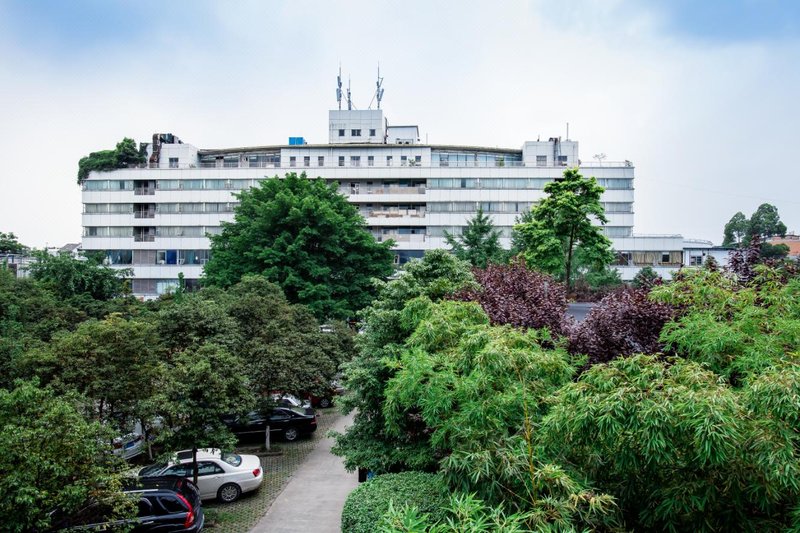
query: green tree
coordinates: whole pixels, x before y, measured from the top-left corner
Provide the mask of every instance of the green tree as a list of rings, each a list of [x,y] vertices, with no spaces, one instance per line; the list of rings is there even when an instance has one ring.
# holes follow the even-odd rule
[[[467,221],[467,225],[460,236],[454,236],[445,230],[445,238],[448,245],[452,248],[452,252],[460,259],[467,261],[473,266],[479,268],[485,268],[489,262],[495,263],[504,261],[506,255],[499,243],[500,231],[495,229],[490,217],[485,214],[480,206],[476,215]]]
[[[724,227],[724,234],[722,246],[727,247],[735,246],[739,247],[748,233],[749,221],[742,212],[737,212]]]
[[[165,373],[165,379],[160,384],[160,392],[155,398],[159,408],[171,430],[161,434],[159,438],[172,450],[212,447],[227,450],[233,449],[236,441],[234,436],[222,421],[222,416],[228,414],[244,414],[254,406],[254,398],[244,365],[241,359],[219,345],[205,344],[195,349],[190,349],[174,354]],[[195,478],[197,473],[195,461]]]
[[[246,274],[259,274],[281,287],[290,302],[307,305],[318,319],[351,317],[370,302],[374,294],[373,278],[383,278],[393,272],[391,242],[377,243],[366,227],[363,219],[345,197],[339,193],[335,184],[328,184],[322,179],[307,179],[305,174],[288,173],[285,179],[265,179],[259,186],[240,193],[234,223],[223,223],[223,233],[211,237],[213,254],[205,269],[206,283],[223,287],[234,285]]]
[[[573,258],[577,247],[582,248],[589,264],[597,268],[610,264],[613,260],[611,242],[593,222],[607,223],[600,199],[604,189],[598,185],[594,178],[583,178],[576,168],[565,170],[563,178],[547,184],[544,190],[547,195],[531,211],[531,220],[515,226],[518,242],[529,265],[565,280],[568,291],[571,287]]]
[[[30,365],[44,378],[49,378],[52,388],[61,391],[76,390],[90,400],[92,417],[100,421],[121,425],[118,429],[122,431],[131,429],[134,421],[144,421],[153,415],[149,400],[155,395],[162,373],[160,344],[154,325],[141,321],[124,319],[117,315],[112,315],[102,321],[91,320],[81,323],[75,331],[58,334],[44,350],[30,352],[24,359],[25,364]]]
[[[41,282],[62,299],[68,299],[78,296],[87,296],[95,300],[109,300],[115,297],[124,295],[126,291],[125,277],[131,275],[131,271],[127,269],[115,269],[101,264],[96,257],[76,258],[67,253],[52,255],[46,252],[36,252],[37,261],[28,266],[31,278]]]
[[[5,233],[0,231],[0,254],[20,254],[25,252],[29,249],[19,242],[17,237],[13,232]]]
[[[799,465],[794,451],[781,434],[751,415],[745,398],[700,364],[677,358],[666,361],[656,356],[637,355],[594,366],[583,374],[578,381],[564,386],[552,399],[552,409],[544,418],[538,434],[546,456],[585,477],[599,489],[617,497],[628,530],[698,531],[754,531],[783,530],[798,523],[791,515],[800,494],[796,480]],[[759,403],[763,406],[778,404],[789,397],[777,395]]]
[[[348,395],[340,401],[346,412],[355,411],[354,422],[345,433],[337,435],[334,453],[344,457],[346,468],[352,470],[361,467],[380,473],[432,466],[430,462],[430,450],[426,442],[405,438],[397,438],[386,431],[383,414],[384,391],[387,383],[394,373],[394,364],[403,352],[405,344],[421,317],[415,315],[414,308],[406,309],[406,303],[415,299],[438,301],[462,289],[477,288],[469,264],[442,250],[434,250],[426,253],[422,259],[407,262],[397,278],[387,282],[379,282],[378,295],[373,304],[362,312],[363,333],[357,337],[358,354],[351,362],[344,365]]]
[[[760,205],[752,215],[751,215],[747,231],[746,244],[756,235],[760,237],[762,242],[766,242],[770,237],[777,236],[785,236],[787,229],[786,225],[781,221],[776,206],[765,203]]]
[[[90,171],[108,171],[120,168],[126,168],[130,165],[137,165],[145,163],[146,159],[144,154],[137,150],[135,140],[126,137],[116,145],[115,149],[111,150],[104,150],[90,153],[89,155],[80,159],[78,165],[78,184],[82,183],[89,175]]]
[[[0,520],[4,531],[18,532],[47,530],[52,524],[55,509],[67,515],[80,509],[90,498],[110,509],[112,515],[120,517],[129,516],[133,510],[119,490],[121,478],[109,447],[109,432],[96,422],[88,422],[81,413],[86,406],[76,394],[58,395],[51,390],[39,388],[37,381],[17,381],[13,390],[0,390],[0,507]]]
[[[658,284],[662,279],[660,275],[649,265],[640,269],[634,277],[631,283],[635,288],[644,288],[649,289]]]

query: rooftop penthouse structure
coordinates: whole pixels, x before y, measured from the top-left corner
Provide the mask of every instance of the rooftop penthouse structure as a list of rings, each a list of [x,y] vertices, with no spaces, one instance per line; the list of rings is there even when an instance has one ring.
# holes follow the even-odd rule
[[[446,248],[445,231],[458,235],[480,206],[501,232],[501,243],[508,248],[514,220],[544,196],[544,185],[560,178],[567,167],[578,167],[584,176],[594,176],[605,190],[601,199],[609,222],[601,230],[612,240],[623,279],[630,279],[645,264],[666,269],[683,265],[683,240],[680,235],[643,237],[633,236],[635,166],[631,162],[581,161],[578,142],[558,137],[526,142],[514,149],[421,143],[417,125],[390,125],[381,109],[367,110],[330,110],[327,144],[310,144],[302,137],[290,137],[288,144],[230,148],[198,148],[171,134],[156,134],[146,146],[148,162],[140,167],[91,173],[83,183],[83,250],[105,252],[108,264],[133,269],[132,292],[148,299],[174,289],[181,272],[189,289],[197,285],[210,253],[209,235],[221,233],[221,221],[232,221],[237,200],[234,193],[250,188],[265,179],[279,179],[292,171],[338,183],[339,190],[359,210],[377,241],[394,240],[395,262],[401,264],[431,249]]]

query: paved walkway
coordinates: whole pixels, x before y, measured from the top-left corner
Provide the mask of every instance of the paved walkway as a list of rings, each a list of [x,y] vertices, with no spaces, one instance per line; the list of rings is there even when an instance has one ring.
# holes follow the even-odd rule
[[[341,513],[345,500],[349,493],[358,486],[357,473],[348,473],[344,468],[342,459],[329,453],[333,443],[333,438],[326,437],[321,439],[303,464],[297,471],[265,515],[251,531],[255,533],[267,532],[274,533],[340,533]],[[352,424],[352,414],[338,420],[332,429],[342,433],[345,427]]]

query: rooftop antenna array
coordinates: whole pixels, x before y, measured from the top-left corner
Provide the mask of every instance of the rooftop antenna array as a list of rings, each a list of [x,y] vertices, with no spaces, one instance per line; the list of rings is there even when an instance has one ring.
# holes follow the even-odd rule
[[[352,110],[351,90],[350,87],[350,79],[348,76],[347,100],[348,108],[348,110]]]
[[[336,93],[338,105],[338,109],[341,110],[342,92],[341,69],[341,64],[339,67],[339,73],[337,77],[337,86]]]
[[[383,79],[380,75],[380,67],[378,63],[378,72],[376,85],[376,89],[377,109],[381,109],[381,103],[383,96],[384,90],[382,87]]]

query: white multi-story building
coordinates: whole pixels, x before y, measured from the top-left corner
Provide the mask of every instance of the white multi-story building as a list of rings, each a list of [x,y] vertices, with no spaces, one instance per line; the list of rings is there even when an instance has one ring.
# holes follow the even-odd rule
[[[156,134],[147,146],[148,163],[137,168],[91,173],[83,185],[83,249],[106,251],[108,264],[134,269],[133,291],[137,296],[151,297],[174,288],[181,272],[190,288],[197,284],[209,255],[209,235],[221,232],[220,221],[232,221],[236,202],[235,193],[289,172],[301,172],[338,183],[339,189],[360,210],[376,240],[394,240],[397,264],[422,255],[426,249],[447,248],[443,232],[458,233],[480,206],[502,233],[502,243],[509,247],[511,231],[517,217],[542,198],[545,184],[561,177],[566,167],[579,167],[582,175],[595,177],[606,190],[601,198],[609,221],[602,229],[613,242],[624,279],[630,279],[644,263],[662,269],[679,267],[683,262],[683,240],[681,236],[633,236],[634,168],[632,162],[586,162],[579,159],[578,142],[555,137],[544,141],[526,141],[520,149],[420,144],[418,126],[390,126],[380,110],[334,110],[329,113],[329,144],[306,144],[303,138],[292,137],[287,145],[218,149],[199,149],[170,134]]]

